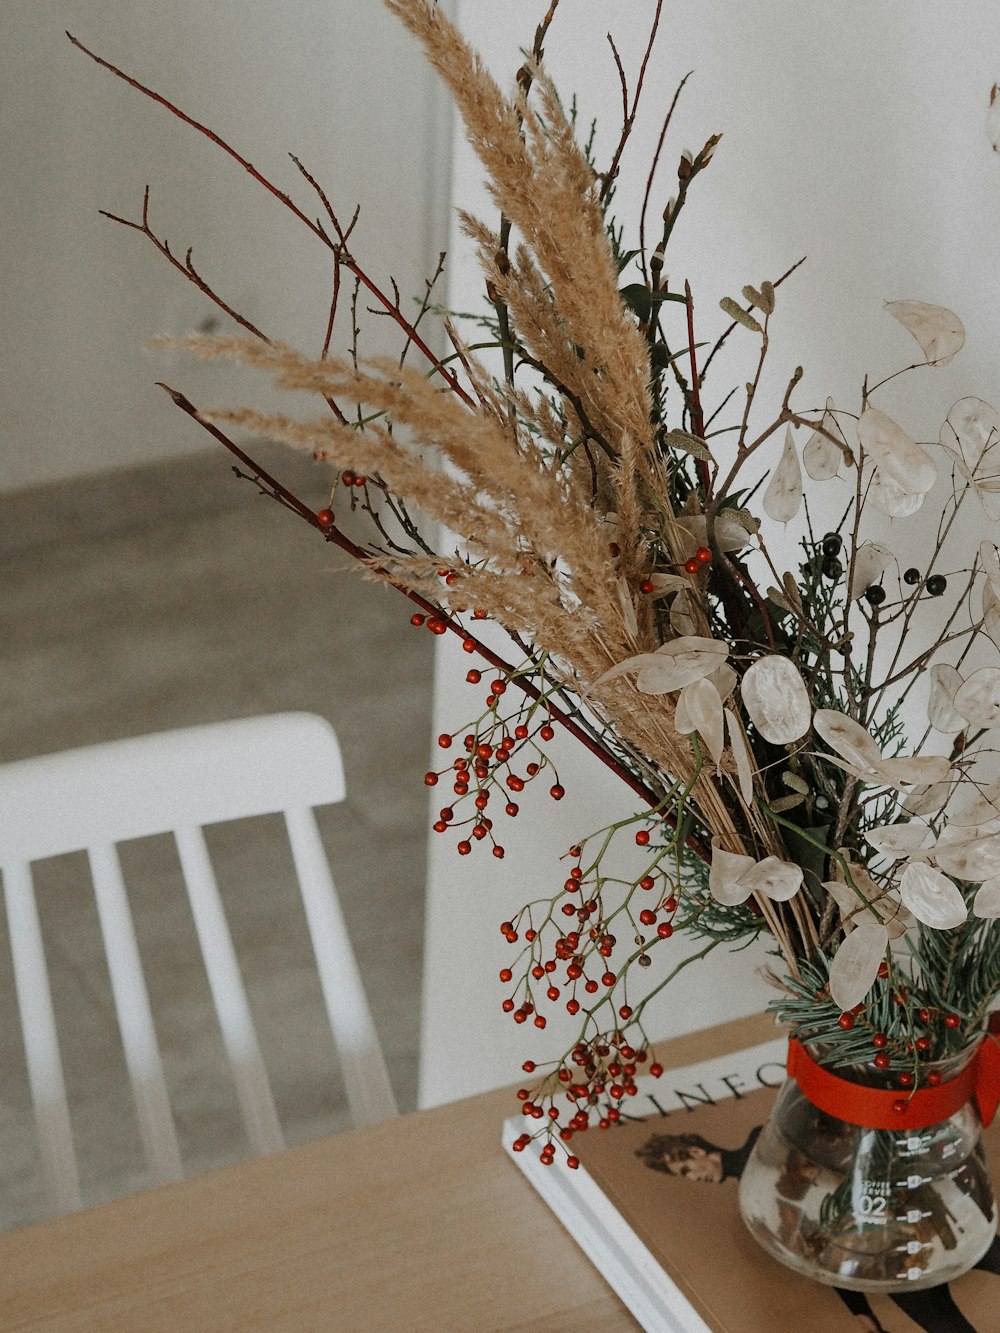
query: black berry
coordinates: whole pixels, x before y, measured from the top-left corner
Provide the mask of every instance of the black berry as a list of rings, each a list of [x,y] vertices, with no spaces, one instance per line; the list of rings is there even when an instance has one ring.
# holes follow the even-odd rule
[[[843,544],[841,536],[835,533],[826,533],[822,540],[822,551],[824,555],[829,558],[836,557],[840,553]]]
[[[886,593],[883,587],[879,585],[871,585],[865,590],[863,595],[872,607],[876,607],[882,604],[886,598]]]
[[[822,575],[826,578],[832,580],[837,580],[843,575],[843,566],[840,560],[834,557],[828,557],[823,560],[821,568]]]
[[[920,580],[920,571],[915,567],[910,567],[903,573],[903,581],[908,585],[916,585]]]
[[[930,576],[926,583],[926,588],[928,593],[933,596],[940,596],[945,592],[947,584],[944,576],[939,574]]]

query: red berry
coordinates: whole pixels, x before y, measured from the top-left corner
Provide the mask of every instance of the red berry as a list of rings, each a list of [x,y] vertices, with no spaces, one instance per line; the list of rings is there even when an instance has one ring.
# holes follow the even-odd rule
[[[635,838],[636,844],[640,846],[647,846],[650,840],[650,834],[648,830],[643,829],[636,831]]]
[[[447,623],[442,617],[431,617],[427,622],[427,627],[429,631],[436,635],[443,635],[447,630]]]
[[[684,569],[690,574],[694,574],[699,571],[700,565],[697,559],[690,559],[685,562]]]
[[[425,624],[426,616],[418,612],[410,616],[410,623],[415,627],[421,627]]]
[[[555,800],[561,800],[565,794],[565,789],[559,784],[554,784],[550,789],[550,795]]]
[[[887,1036],[883,1033],[879,1032],[872,1037],[872,1045],[877,1049],[882,1049],[886,1047],[888,1040]]]
[[[956,1029],[960,1027],[962,1021],[960,1016],[952,1013],[945,1016],[944,1021],[945,1026],[951,1029]]]
[[[571,998],[566,1005],[566,1009],[570,1015],[574,1015],[578,1013],[580,1008],[580,1004],[575,998]]]
[[[553,739],[555,733],[553,727],[549,724],[544,724],[540,729],[539,734],[542,740],[549,741]]]
[[[856,1020],[854,1015],[849,1012],[845,1012],[840,1015],[838,1022],[839,1026],[845,1030],[850,1030],[855,1024]]]
[[[671,923],[667,922],[661,922],[657,927],[657,934],[659,938],[666,939],[671,937],[674,929]]]
[[[505,807],[505,813],[511,817],[515,817],[519,812],[519,808],[517,804],[513,802],[508,802]]]
[[[891,1066],[891,1058],[886,1052],[881,1052],[874,1057],[874,1064],[878,1069],[885,1069]]]
[[[460,855],[467,855],[472,851],[471,842],[464,840],[457,843],[457,849]]]
[[[642,594],[650,594],[654,591],[655,586],[651,579],[645,579],[640,582],[639,589]]]
[[[696,553],[695,557],[698,562],[705,564],[711,563],[712,558],[712,553],[710,549],[706,547],[699,547]]]
[[[656,922],[656,912],[649,909],[643,909],[639,915],[639,919],[642,924],[648,926],[653,926]]]
[[[929,1086],[938,1086],[942,1080],[942,1076],[940,1071],[934,1070],[927,1073],[927,1082]]]
[[[435,786],[438,782],[438,774],[432,771],[430,771],[424,774],[424,783],[428,786]]]
[[[482,673],[477,669],[471,669],[467,674],[466,679],[469,684],[478,684],[481,680]]]
[[[656,1078],[661,1077],[664,1071],[664,1067],[658,1062],[653,1062],[649,1068],[650,1075]]]
[[[317,513],[316,517],[319,524],[323,527],[330,527],[334,522],[334,514],[332,510],[327,507]]]
[[[493,856],[498,859],[503,859],[506,850],[500,845],[494,845],[492,852]]]

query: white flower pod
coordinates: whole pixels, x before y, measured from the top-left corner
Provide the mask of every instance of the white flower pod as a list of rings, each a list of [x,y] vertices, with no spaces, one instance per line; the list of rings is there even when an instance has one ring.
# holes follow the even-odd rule
[[[750,544],[750,534],[738,521],[722,512],[715,519],[713,534],[715,547],[723,554],[741,550]],[[693,556],[698,547],[708,546],[707,521],[705,514],[680,516],[676,521],[677,527],[688,535],[688,540],[685,546],[685,554]]]
[[[732,693],[738,681],[737,673],[729,663],[725,663],[707,677],[716,688],[721,700],[726,700]]]
[[[947,874],[971,883],[978,883],[1000,875],[1000,836],[995,829],[985,829],[981,826],[965,828],[950,824],[941,832],[934,849],[934,859],[939,868]]]
[[[985,582],[982,589],[982,611],[984,626],[987,634],[995,646],[1000,647],[1000,599],[990,582]]]
[[[986,575],[989,586],[996,599],[1000,601],[1000,555],[994,543],[985,540],[980,543],[979,550],[979,560]]]
[[[661,573],[655,573],[650,576],[649,582],[654,586],[651,596],[659,596],[671,593],[688,592],[691,586],[689,579],[681,575]]]
[[[690,584],[686,590],[677,594],[670,606],[670,625],[673,632],[680,637],[696,636],[699,628],[691,595]]]
[[[930,725],[943,733],[952,735],[964,729],[967,721],[954,709],[953,702],[956,692],[964,682],[962,676],[955,667],[945,664],[936,664],[930,670],[931,686],[927,712]]]
[[[955,787],[954,782],[940,782],[915,787],[906,795],[901,803],[901,808],[908,813],[920,817],[932,815],[941,811],[951,798]]]
[[[944,756],[932,755],[920,755],[918,756],[899,756],[882,760],[878,766],[878,773],[888,785],[900,790],[906,787],[917,786],[945,781],[952,769],[952,762]]]
[[[752,664],[745,674],[740,686],[742,701],[753,725],[764,739],[776,745],[785,745],[801,739],[809,730],[812,714],[809,696],[799,671],[791,661],[779,655],[771,655],[760,658]]]
[[[749,886],[750,891],[755,894],[762,894],[775,901],[787,901],[800,890],[803,880],[802,868],[770,855],[755,864],[740,877],[740,884]]]
[[[964,827],[991,825],[1000,818],[1000,779],[984,785],[971,786],[968,782],[964,784],[953,809],[949,810],[948,819],[949,826]]]
[[[808,475],[814,480],[820,481],[830,479],[837,475],[841,461],[853,463],[853,456],[834,414],[834,401],[828,398],[825,412],[820,423],[825,434],[816,429],[803,448],[802,462]],[[830,435],[837,436],[837,441],[830,439]]]
[[[917,920],[934,929],[949,929],[964,923],[968,914],[963,896],[949,878],[941,871],[921,862],[911,862],[903,872],[899,884],[899,893],[901,901]]]
[[[846,936],[831,964],[829,979],[831,997],[842,1010],[848,1010],[863,1001],[875,982],[888,945],[889,933],[884,925],[869,920],[860,923]]]
[[[709,872],[709,890],[713,897],[724,906],[734,906],[743,903],[750,895],[750,888],[742,885],[741,876],[756,864],[751,856],[731,853],[719,847],[713,847],[711,864]]]
[[[885,309],[909,331],[919,344],[928,363],[935,365],[946,365],[964,345],[965,335],[963,326],[957,315],[947,308],[913,300],[901,300],[886,303]]]
[[[816,733],[839,755],[861,774],[872,780],[877,778],[879,768],[883,761],[881,750],[872,736],[855,720],[836,710],[820,709],[815,713],[813,723]]]
[[[595,681],[595,688],[623,674],[636,672],[636,686],[642,693],[659,694],[679,690],[691,682],[715,671],[728,654],[729,646],[722,641],[698,636],[681,636],[663,645],[653,653],[639,654],[616,664]]]
[[[689,720],[693,723],[692,730],[697,730],[717,767],[720,763],[724,742],[724,722],[722,702],[715,687],[708,678],[702,678],[685,687],[679,697],[679,705],[683,703]]]
[[[956,692],[953,701],[954,709],[973,726],[991,727],[1000,722],[1000,668],[984,667],[972,673]]]
[[[988,517],[994,521],[1000,521],[1000,498],[994,489],[1000,470],[1000,412],[987,402],[977,398],[967,397],[959,400],[950,409],[939,435],[940,443],[975,490]]]
[[[857,548],[854,557],[849,595],[849,600],[855,600],[861,596],[867,588],[878,581],[893,561],[893,553],[886,547],[870,541],[865,541]]]
[[[972,913],[977,917],[987,919],[1000,918],[1000,878],[995,877],[983,882],[977,891],[972,904]]]
[[[738,718],[732,709],[725,708],[725,715],[729,740],[737,771],[737,784],[741,797],[748,807],[752,805],[753,797],[753,777],[755,770],[753,758]]]
[[[895,823],[870,828],[865,833],[865,840],[879,852],[894,859],[913,856],[927,845],[928,840],[931,835],[927,825],[916,820]]]
[[[801,470],[790,425],[786,430],[786,436],[780,461],[773,473],[762,500],[762,506],[766,514],[776,522],[787,523],[796,516],[802,504],[803,490]]]
[[[858,440],[877,472],[868,494],[878,508],[894,516],[904,516],[915,511],[936,480],[936,467],[929,455],[895,422],[877,408],[867,407],[858,421]]]

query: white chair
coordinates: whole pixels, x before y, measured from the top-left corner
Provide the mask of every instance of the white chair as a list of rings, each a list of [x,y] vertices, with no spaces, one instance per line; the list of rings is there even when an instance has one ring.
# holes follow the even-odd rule
[[[46,1184],[54,1211],[65,1212],[81,1207],[78,1172],[30,862],[87,849],[125,1059],[152,1184],[181,1179],[181,1158],[116,843],[165,832],[173,832],[204,964],[251,1149],[257,1155],[282,1149],[284,1142],[202,828],[218,822],[283,811],[330,1026],[343,1067],[352,1118],[361,1125],[398,1113],[312,808],[345,799],[344,769],[336,736],[327,721],[306,713],[288,713],[195,727],[87,747],[0,766],[0,861],[17,996]]]

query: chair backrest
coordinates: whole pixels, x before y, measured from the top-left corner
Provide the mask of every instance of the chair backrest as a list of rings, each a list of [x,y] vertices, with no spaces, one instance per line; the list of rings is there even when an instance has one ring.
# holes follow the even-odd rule
[[[152,1183],[180,1180],[183,1170],[149,1000],[116,844],[154,834],[173,833],[207,976],[252,1152],[263,1155],[285,1145],[202,828],[207,824],[283,812],[331,1031],[343,1066],[350,1109],[356,1125],[391,1117],[397,1109],[312,807],[345,799],[343,764],[334,730],[324,719],[306,713],[288,713],[193,727],[0,765],[0,859],[16,989],[46,1185],[56,1212],[81,1207],[79,1178],[30,862],[86,849],[123,1048]]]

